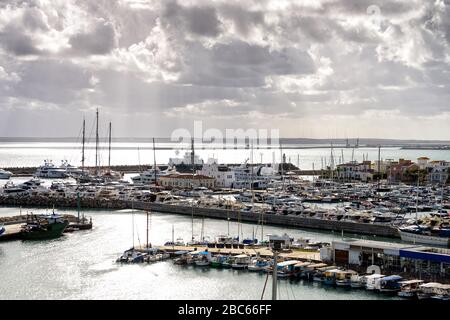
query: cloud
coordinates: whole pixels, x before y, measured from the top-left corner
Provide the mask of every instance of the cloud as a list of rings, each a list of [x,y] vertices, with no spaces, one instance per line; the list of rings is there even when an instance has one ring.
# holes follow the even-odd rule
[[[137,0],[98,1],[78,0],[57,1],[43,0],[37,1],[5,0],[0,3],[0,109],[9,116],[10,124],[0,129],[0,135],[16,135],[27,129],[22,124],[31,120],[39,111],[55,124],[67,119],[67,113],[77,118],[99,106],[103,115],[117,122],[118,136],[169,135],[176,127],[187,127],[190,121],[200,119],[217,128],[259,126],[281,128],[283,135],[297,136],[303,134],[314,136],[329,135],[332,130],[345,137],[351,131],[359,136],[394,135],[437,137],[450,134],[450,126],[440,119],[448,119],[450,95],[450,4],[448,0],[427,1],[411,0],[348,0],[291,1],[275,0],[217,0],[213,1]],[[65,130],[78,132],[78,124],[69,124],[61,129],[60,135],[71,135]],[[44,136],[47,129],[44,125],[39,130]],[[384,128],[375,131],[370,126]],[[418,130],[423,119],[422,131]]]
[[[116,43],[114,27],[109,23],[101,21],[98,21],[93,27],[91,32],[85,32],[73,35],[69,40],[69,44],[71,45],[71,52],[75,53],[79,55],[99,55],[108,54],[116,45]]]

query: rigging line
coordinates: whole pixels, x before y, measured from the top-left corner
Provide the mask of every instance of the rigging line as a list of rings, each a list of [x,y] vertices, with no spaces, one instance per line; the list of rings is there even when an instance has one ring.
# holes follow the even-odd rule
[[[139,246],[140,248],[141,246],[141,244],[139,235],[139,231],[136,226],[136,230]],[[132,222],[135,223],[135,221]]]
[[[294,293],[293,286],[292,285],[288,286],[290,287],[292,294],[294,300],[297,300],[295,294]]]
[[[287,300],[291,300],[290,297],[288,288],[288,284],[286,280],[285,283],[285,287],[287,296]]]
[[[265,291],[267,284],[269,276],[269,272],[267,272],[267,274],[265,282],[262,293],[261,298],[261,300],[263,300]]]

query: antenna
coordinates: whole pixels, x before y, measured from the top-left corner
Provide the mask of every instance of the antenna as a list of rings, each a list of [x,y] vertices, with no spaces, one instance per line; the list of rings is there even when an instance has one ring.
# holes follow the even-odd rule
[[[111,162],[111,131],[112,127],[111,126],[111,122],[109,122],[109,146],[108,163],[108,167],[110,170]]]
[[[96,110],[96,137],[95,154],[95,166],[96,174],[98,174],[98,155],[99,139],[99,135],[98,130],[99,118],[98,107]]]
[[[155,186],[157,186],[157,178],[156,165],[156,161],[155,144],[155,140],[153,137],[153,147],[154,163],[154,174]]]
[[[82,138],[82,156],[81,160],[82,166],[82,170],[84,173],[85,161],[85,120],[83,117],[83,121]]]

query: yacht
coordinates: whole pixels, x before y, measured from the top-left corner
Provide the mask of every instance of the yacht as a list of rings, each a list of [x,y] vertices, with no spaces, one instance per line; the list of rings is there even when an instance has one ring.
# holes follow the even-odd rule
[[[50,161],[46,160],[43,165],[38,168],[35,174],[36,177],[43,178],[64,178],[68,177],[67,170],[63,168],[58,168]]]
[[[69,164],[67,160],[63,160],[59,168],[65,170],[67,174],[73,177],[79,176],[83,174],[83,170],[77,167],[70,164]]]
[[[433,245],[443,246],[450,247],[450,228],[431,228],[427,226],[417,225],[411,225],[409,226],[400,227],[399,231],[402,241],[424,244]]]
[[[149,169],[144,171],[138,175],[134,177],[131,178],[134,184],[142,184],[147,185],[155,183],[155,176],[156,174],[156,179],[160,178],[161,176],[165,176],[171,174],[178,174],[178,173],[174,167],[168,167],[166,170],[162,171],[157,166],[155,170],[153,167]]]
[[[0,169],[0,179],[10,179],[10,178],[13,174],[10,172],[3,169]]]

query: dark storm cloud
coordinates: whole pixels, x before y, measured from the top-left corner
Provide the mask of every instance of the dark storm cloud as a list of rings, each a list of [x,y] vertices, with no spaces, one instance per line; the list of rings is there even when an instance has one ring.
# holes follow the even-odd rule
[[[115,32],[113,26],[109,23],[104,22],[100,21],[93,27],[92,31],[84,33],[77,34],[71,37],[69,41],[73,53],[84,55],[100,55],[109,53],[116,45]]]
[[[19,56],[33,55],[42,53],[35,46],[34,40],[20,28],[12,25],[9,25],[0,32],[0,45],[7,51],[12,54]]]
[[[191,7],[184,7],[179,5],[177,1],[167,1],[161,20],[163,24],[182,30],[185,29],[190,32],[197,35],[211,37],[217,36],[220,32],[220,22],[215,8],[206,6],[204,7],[197,6]]]
[[[210,49],[205,48],[199,44],[191,43],[188,50],[188,56],[186,59],[187,68],[180,81],[186,83],[191,83],[199,85],[234,87],[256,87],[265,85],[265,77],[269,75],[305,74],[314,72],[315,68],[314,63],[308,53],[290,48],[285,48],[279,51],[273,50],[272,52],[269,47],[265,46],[252,45],[242,41],[235,41],[227,44],[217,44]]]
[[[91,87],[89,82],[91,75],[89,71],[84,70],[78,66],[68,62],[61,62],[54,60],[42,60],[23,63],[20,70],[20,81],[13,86],[14,96],[19,98],[34,99],[46,103],[52,103],[64,105],[70,103],[78,98],[82,90]]]

